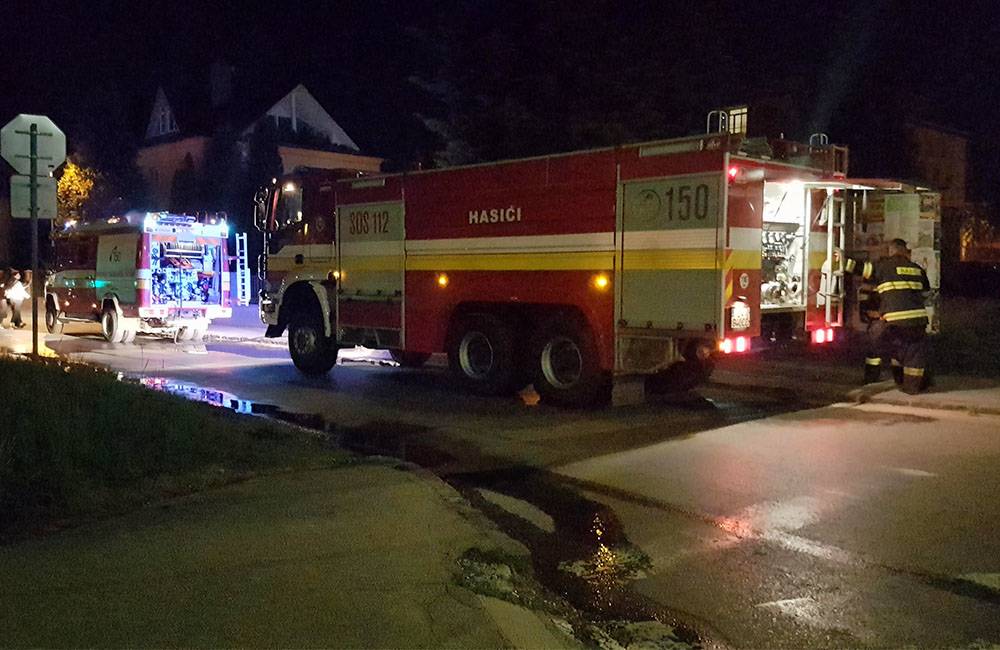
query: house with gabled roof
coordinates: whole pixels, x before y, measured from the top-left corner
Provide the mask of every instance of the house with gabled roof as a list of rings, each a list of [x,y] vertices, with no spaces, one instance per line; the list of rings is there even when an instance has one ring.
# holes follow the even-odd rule
[[[170,200],[175,177],[183,169],[201,169],[211,141],[224,128],[236,134],[245,157],[251,135],[260,126],[273,126],[277,137],[277,148],[284,173],[303,168],[341,170],[364,174],[380,172],[382,158],[361,154],[359,147],[304,85],[300,84],[274,92],[247,84],[241,87],[234,83],[233,69],[221,61],[211,66],[208,84],[163,84],[157,88],[146,127],[143,143],[138,152],[137,163],[148,185],[151,209],[171,209]]]

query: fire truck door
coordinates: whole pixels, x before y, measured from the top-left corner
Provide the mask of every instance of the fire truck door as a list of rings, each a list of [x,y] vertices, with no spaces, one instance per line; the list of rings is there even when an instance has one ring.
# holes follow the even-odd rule
[[[622,217],[620,222],[622,249],[619,320],[623,327],[679,330],[718,331],[721,295],[718,239],[720,220],[720,200],[724,179],[722,174],[697,174],[625,182],[622,186]]]
[[[375,344],[382,347],[398,347],[402,345],[402,318],[404,271],[404,204],[400,202],[346,204],[338,206],[338,248],[340,276],[337,305],[337,321],[341,339],[356,343]]]
[[[120,304],[136,304],[136,262],[138,235],[134,233],[103,235],[99,237],[96,264],[95,291],[98,300],[108,296],[116,296]]]

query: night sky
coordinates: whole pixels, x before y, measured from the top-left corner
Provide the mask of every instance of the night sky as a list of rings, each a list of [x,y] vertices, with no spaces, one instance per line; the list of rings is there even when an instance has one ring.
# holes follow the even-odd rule
[[[428,143],[413,115],[432,108],[411,77],[432,75],[436,65],[429,49],[442,29],[465,40],[484,70],[506,70],[505,56],[550,73],[558,86],[562,72],[553,57],[532,59],[534,47],[548,35],[597,56],[617,56],[623,68],[681,70],[685,81],[669,92],[690,102],[734,103],[761,95],[787,95],[800,113],[800,123],[789,129],[825,128],[833,140],[863,148],[862,135],[876,129],[913,98],[922,105],[921,117],[969,133],[975,146],[976,192],[988,196],[997,185],[995,144],[1000,138],[1000,71],[1000,2],[893,3],[870,0],[866,2],[601,2],[573,3],[487,2],[277,2],[5,3],[2,19],[0,121],[22,111],[48,114],[59,123],[73,124],[88,95],[113,86],[124,94],[137,131],[143,127],[157,85],[164,79],[205,74],[210,62],[221,57],[263,86],[305,84],[365,151],[400,160],[411,159]],[[662,136],[680,135],[701,129],[701,115],[680,111],[664,124]],[[566,105],[584,105],[595,88],[566,83]],[[507,44],[493,50],[482,48],[484,42]]]

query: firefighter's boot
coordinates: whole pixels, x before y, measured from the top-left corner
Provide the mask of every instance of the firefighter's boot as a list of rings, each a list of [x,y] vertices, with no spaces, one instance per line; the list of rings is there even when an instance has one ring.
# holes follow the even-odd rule
[[[925,384],[924,369],[922,368],[903,367],[903,380],[901,386],[902,392],[913,395],[920,393]]]
[[[901,363],[896,359],[892,359],[891,364],[891,370],[894,382],[898,386],[902,386],[904,378],[903,367]]]
[[[874,357],[867,357],[865,361],[864,380],[864,384],[869,384],[879,382],[881,375],[881,359]]]

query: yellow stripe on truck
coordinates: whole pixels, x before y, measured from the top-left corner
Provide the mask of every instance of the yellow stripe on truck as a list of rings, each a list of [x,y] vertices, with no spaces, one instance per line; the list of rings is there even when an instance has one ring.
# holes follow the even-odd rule
[[[480,271],[503,270],[614,270],[614,253],[607,252],[593,253],[533,253],[446,255],[415,255],[406,257],[406,271],[444,271],[455,270]],[[345,263],[345,269],[351,268]]]
[[[727,255],[725,266],[725,270],[734,269],[759,269],[761,266],[761,254],[760,250],[731,250]]]

